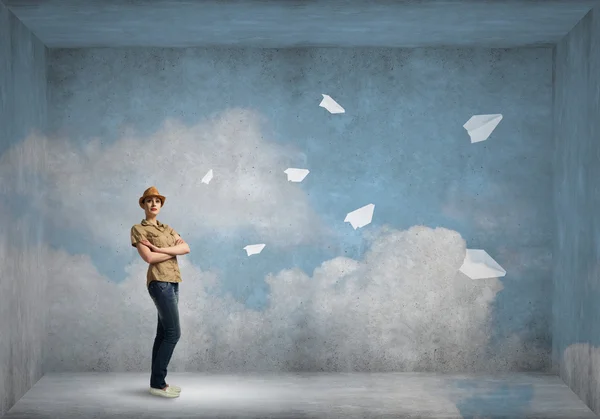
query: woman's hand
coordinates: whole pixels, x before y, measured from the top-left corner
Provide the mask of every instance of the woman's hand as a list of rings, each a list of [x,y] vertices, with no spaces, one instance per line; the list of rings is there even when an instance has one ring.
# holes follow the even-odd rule
[[[156,252],[160,251],[158,250],[159,248],[154,245],[147,240],[143,240],[139,242],[145,245],[151,249],[151,251]]]

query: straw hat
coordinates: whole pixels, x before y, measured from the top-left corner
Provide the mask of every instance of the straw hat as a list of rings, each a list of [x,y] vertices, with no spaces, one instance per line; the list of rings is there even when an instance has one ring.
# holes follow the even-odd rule
[[[157,197],[161,199],[162,205],[160,206],[164,206],[166,199],[164,196],[160,195],[156,187],[152,186],[151,187],[145,190],[142,197],[139,198],[139,203],[140,207],[144,208],[143,203],[146,198],[151,197]]]

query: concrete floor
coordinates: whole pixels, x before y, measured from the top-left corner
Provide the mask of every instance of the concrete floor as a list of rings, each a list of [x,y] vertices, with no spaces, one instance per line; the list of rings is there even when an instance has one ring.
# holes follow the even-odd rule
[[[517,373],[498,375],[446,375],[430,373],[388,373],[232,375],[189,373],[168,373],[167,383],[182,386],[182,393],[179,399],[163,399],[149,394],[149,373],[62,373],[45,375],[8,413],[5,419],[74,418],[232,418],[471,418],[581,418],[597,418],[557,376],[533,373]]]

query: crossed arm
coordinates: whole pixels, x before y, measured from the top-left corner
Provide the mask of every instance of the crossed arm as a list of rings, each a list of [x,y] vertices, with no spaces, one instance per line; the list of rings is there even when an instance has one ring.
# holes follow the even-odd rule
[[[137,246],[139,254],[147,263],[152,264],[159,263],[170,259],[178,255],[184,255],[190,253],[189,245],[178,235],[176,235],[176,243],[174,246],[161,248],[152,245],[149,241],[145,240],[140,241]]]

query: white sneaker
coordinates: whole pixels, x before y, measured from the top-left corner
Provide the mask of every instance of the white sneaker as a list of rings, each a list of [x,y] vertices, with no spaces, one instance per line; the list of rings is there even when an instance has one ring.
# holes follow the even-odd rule
[[[171,387],[170,386],[165,389],[166,390],[153,388],[151,387],[149,390],[150,394],[157,396],[159,396],[169,398],[175,398],[180,396],[180,394],[171,389]]]

